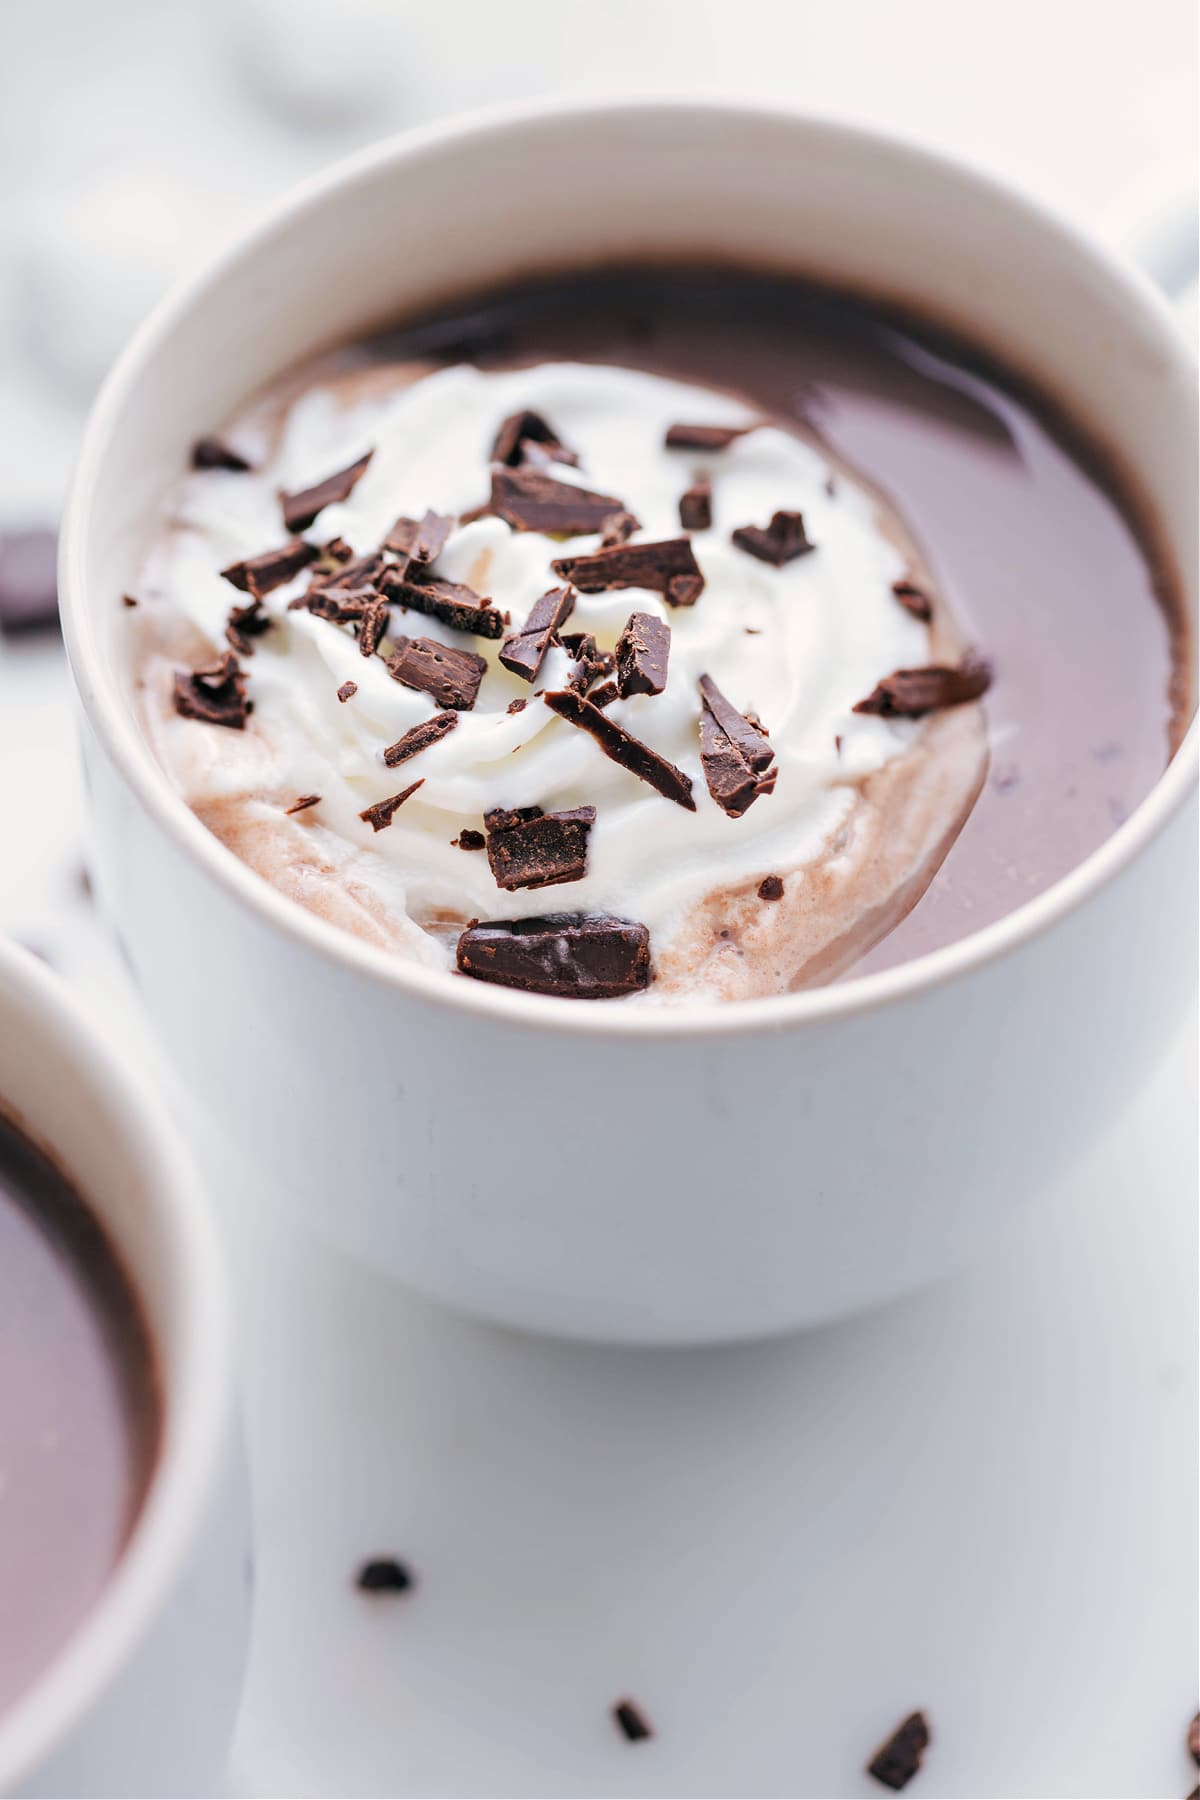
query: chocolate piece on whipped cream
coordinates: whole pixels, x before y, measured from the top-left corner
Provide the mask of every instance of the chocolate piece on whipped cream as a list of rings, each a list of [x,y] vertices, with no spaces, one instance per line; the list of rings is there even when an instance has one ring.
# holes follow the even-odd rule
[[[670,626],[653,614],[634,612],[622,630],[616,646],[617,693],[623,698],[636,693],[655,695],[662,693],[666,685],[671,636]]]
[[[701,531],[709,529],[712,524],[712,484],[708,476],[697,476],[693,483],[681,496],[679,503],[680,524],[686,531]]]
[[[666,433],[664,442],[666,448],[698,451],[717,452],[727,449],[736,440],[754,428],[750,425],[734,426],[707,425],[681,422],[670,425]]]
[[[477,851],[485,849],[486,841],[484,833],[471,828],[464,828],[455,839],[451,841],[452,847],[457,847],[464,851]]]
[[[933,612],[932,601],[926,592],[910,580],[902,579],[893,582],[891,591],[902,607],[921,622],[929,622],[932,618]]]
[[[867,1771],[874,1779],[893,1791],[899,1792],[908,1784],[920,1768],[924,1753],[930,1741],[930,1733],[925,1715],[918,1710],[906,1717],[888,1740],[877,1750],[867,1765]]]
[[[359,623],[358,640],[360,654],[365,658],[374,657],[387,628],[389,616],[387,600],[376,592],[365,606]]]
[[[358,684],[352,680],[347,680],[340,685],[336,691],[337,699],[343,704],[349,701],[358,691]]]
[[[243,656],[250,656],[253,652],[253,639],[263,634],[272,627],[273,621],[263,613],[261,599],[253,598],[248,606],[235,606],[230,610],[225,629],[226,640],[234,651]]]
[[[774,754],[762,727],[735,709],[708,675],[701,675],[699,685],[703,703],[700,718],[701,760],[710,795],[730,817],[741,817],[759,796],[773,792],[778,771],[773,768]]]
[[[487,664],[481,656],[443,644],[434,639],[398,637],[395,641],[395,650],[386,665],[393,679],[411,688],[428,693],[440,707],[461,710],[472,710]]]
[[[612,653],[600,650],[593,635],[586,633],[564,634],[560,640],[573,659],[574,667],[567,681],[568,688],[577,693],[586,694],[597,681],[612,674],[615,668],[615,658]]]
[[[356,1577],[356,1586],[360,1591],[370,1593],[397,1593],[409,1591],[414,1585],[414,1578],[407,1565],[395,1558],[390,1556],[370,1559],[362,1565]]]
[[[389,767],[398,766],[440,740],[458,725],[460,714],[452,709],[438,713],[412,727],[382,753],[384,763]]]
[[[771,903],[776,902],[782,898],[785,892],[783,879],[777,875],[769,875],[763,879],[757,890],[758,896],[761,900]]]
[[[403,805],[423,784],[424,778],[420,778],[403,791],[372,805],[360,812],[359,816],[362,821],[371,825],[374,832],[378,832],[390,826],[396,813]]]
[[[690,777],[622,727],[586,698],[568,689],[548,692],[543,697],[547,706],[569,723],[589,732],[609,758],[648,784],[667,799],[690,811],[696,810]]]
[[[499,653],[499,661],[513,673],[530,682],[535,679],[554,634],[572,613],[576,597],[569,586],[551,589],[534,603],[521,629],[505,641]]]
[[[527,698],[523,697],[518,697],[509,702],[506,711],[510,716],[519,713],[525,709],[528,704]]]
[[[456,630],[490,639],[500,639],[505,628],[503,615],[494,605],[491,599],[481,596],[465,584],[442,580],[426,574],[394,578],[386,568],[380,578],[382,590],[388,599],[408,608],[436,618]]]
[[[607,707],[620,697],[617,683],[609,678],[589,691],[588,697],[592,704],[599,708]]]
[[[624,510],[613,514],[605,521],[601,529],[601,548],[612,548],[625,543],[640,527],[640,522],[633,513]]]
[[[958,666],[932,665],[919,668],[897,670],[882,679],[868,696],[853,706],[854,713],[893,717],[920,718],[928,713],[971,702],[981,697],[991,685],[991,669],[985,662],[966,660]]]
[[[511,414],[502,422],[492,446],[489,461],[515,468],[526,460],[526,445],[538,445],[547,455],[549,460],[576,467],[580,458],[563,444],[556,432],[542,415],[535,411],[527,409]]]
[[[302,490],[281,494],[280,498],[286,527],[292,533],[300,532],[311,526],[320,512],[327,506],[345,501],[352,492],[371,461],[373,451],[369,451],[355,462]]]
[[[245,692],[245,678],[234,652],[228,651],[214,664],[193,670],[176,672],[174,683],[174,703],[177,713],[184,717],[237,730],[244,729],[250,708]]]
[[[310,587],[305,594],[289,604],[289,610],[308,610],[316,616],[334,623],[359,623],[368,609],[379,597],[373,586],[337,586]]]
[[[648,928],[611,917],[568,915],[473,923],[459,936],[456,961],[459,972],[473,978],[533,993],[579,999],[621,998],[647,988],[651,977]]]
[[[318,559],[320,552],[318,547],[295,537],[285,545],[229,565],[220,571],[222,577],[239,590],[260,598],[289,581],[304,568]]]
[[[484,815],[488,861],[497,885],[508,891],[546,887],[583,879],[587,872],[588,836],[597,816],[595,807],[587,806],[547,814],[540,808],[494,809]]]
[[[631,1742],[643,1741],[654,1737],[653,1728],[645,1716],[633,1701],[623,1698],[612,1706],[612,1717],[625,1738]]]
[[[402,515],[395,521],[383,543],[382,549],[404,559],[401,566],[406,568],[411,561],[426,567],[431,564],[443,549],[454,526],[454,518],[427,509],[419,521]]]
[[[286,808],[285,812],[290,816],[307,810],[320,803],[322,796],[317,793],[310,793],[301,796],[291,805]]]
[[[670,605],[681,606],[693,605],[704,589],[704,578],[695,557],[690,538],[680,538],[637,544],[621,544],[589,554],[561,558],[552,564],[555,573],[586,594],[633,587],[659,592]]]
[[[776,510],[767,527],[750,525],[735,529],[732,534],[733,543],[747,553],[776,567],[781,567],[798,557],[816,549],[807,536],[802,514],[797,511]]]
[[[191,467],[196,470],[222,470],[241,473],[249,472],[252,468],[252,463],[220,436],[209,434],[201,437],[194,442],[190,456]]]
[[[621,500],[559,481],[541,470],[525,466],[513,469],[501,465],[493,468],[488,510],[519,531],[532,531],[570,536],[599,532],[607,519],[624,508]]]

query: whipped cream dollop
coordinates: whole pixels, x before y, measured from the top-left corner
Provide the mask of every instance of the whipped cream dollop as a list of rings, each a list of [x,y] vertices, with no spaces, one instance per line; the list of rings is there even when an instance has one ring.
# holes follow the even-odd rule
[[[512,918],[557,911],[611,913],[648,925],[653,945],[666,941],[694,906],[719,887],[805,865],[825,853],[859,797],[860,783],[911,746],[921,724],[855,713],[854,706],[894,669],[930,661],[929,628],[899,605],[891,585],[909,571],[904,552],[882,527],[881,500],[793,432],[762,422],[728,395],[621,367],[563,363],[491,372],[463,364],[403,379],[316,386],[300,395],[258,446],[266,459],[249,474],[210,469],[190,475],[172,498],[170,523],[144,568],[139,598],[166,603],[218,646],[236,594],[219,570],[284,542],[279,493],[303,489],[370,451],[371,461],[346,501],[325,508],[305,535],[316,544],[341,536],[358,555],[375,551],[399,515],[471,513],[488,495],[490,450],[502,419],[526,407],[539,412],[578,458],[578,467],[554,464],[554,478],[619,497],[642,523],[633,543],[680,536],[679,496],[702,474],[712,478],[712,528],[691,534],[705,586],[695,606],[670,607],[657,592],[627,589],[577,597],[567,631],[591,633],[609,650],[633,611],[657,614],[672,629],[666,691],[616,700],[606,714],[692,777],[696,811],[684,811],[606,756],[593,738],[553,714],[538,694],[564,685],[572,667],[566,651],[553,646],[532,687],[499,664],[500,644],[457,632],[435,619],[393,608],[391,629],[478,652],[489,665],[475,704],[442,739],[394,770],[383,764],[382,749],[439,710],[430,697],[393,680],[382,657],[363,658],[351,630],[287,605],[308,586],[307,570],[265,598],[272,621],[244,665],[255,711],[244,735],[171,716],[162,720],[160,752],[190,800],[243,794],[320,795],[302,826],[354,847],[356,874],[411,920]],[[557,539],[486,516],[456,527],[436,562],[437,574],[491,598],[518,630],[539,597],[558,583],[551,562],[599,548],[599,535]],[[536,892],[500,889],[483,853],[466,853],[452,842],[493,808],[596,808],[584,879]],[[709,794],[700,762],[700,676],[708,674],[736,709],[762,720],[776,757],[777,783],[740,817],[730,817]],[[766,524],[777,509],[801,511],[814,551],[777,568],[732,543],[735,527]],[[678,421],[752,427],[719,452],[666,449],[667,428]],[[378,834],[359,814],[420,778],[423,785]],[[447,967],[453,951],[433,932],[422,957]]]

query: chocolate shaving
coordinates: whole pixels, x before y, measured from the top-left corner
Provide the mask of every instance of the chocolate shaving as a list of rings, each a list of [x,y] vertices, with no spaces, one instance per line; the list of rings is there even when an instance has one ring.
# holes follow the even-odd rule
[[[359,814],[360,819],[372,826],[373,831],[378,832],[390,826],[396,813],[400,808],[423,783],[424,778],[420,778],[403,791],[368,807]]]
[[[615,1704],[612,1709],[612,1716],[627,1741],[635,1742],[652,1738],[654,1734],[652,1726],[632,1700],[624,1699]]]
[[[382,585],[389,599],[409,608],[438,619],[456,630],[492,639],[500,638],[505,630],[503,617],[489,598],[482,597],[466,585],[425,576],[420,579],[389,579],[385,572]]]
[[[941,710],[974,701],[987,691],[991,683],[991,670],[985,662],[965,660],[960,666],[929,665],[921,668],[898,670],[881,680],[871,694],[853,706],[854,713],[893,717],[919,718],[932,711]]]
[[[775,756],[763,729],[733,707],[708,675],[701,675],[699,685],[703,703],[700,718],[701,760],[710,795],[730,817],[741,817],[759,796],[773,792],[778,772],[772,766]]]
[[[395,521],[383,543],[382,549],[404,559],[403,566],[405,570],[411,561],[426,567],[431,564],[442,551],[454,526],[454,518],[427,509],[419,521],[402,516]]]
[[[583,633],[562,635],[560,642],[569,652],[575,665],[567,681],[568,688],[577,693],[585,693],[599,680],[612,674],[615,668],[615,658],[612,653],[599,650],[594,635]]]
[[[679,504],[680,525],[687,531],[701,531],[709,529],[713,523],[712,506],[712,485],[708,476],[699,476],[682,495]]]
[[[495,809],[485,814],[486,840],[489,864],[497,885],[508,891],[557,885],[582,879],[587,873],[588,837],[597,813],[594,807],[588,806],[546,814],[539,806],[514,810]]]
[[[280,547],[230,565],[221,571],[221,575],[234,586],[258,599],[291,580],[303,569],[317,559],[320,553],[318,547],[302,539],[297,538]]]
[[[459,936],[456,967],[466,976],[532,993],[581,999],[619,998],[644,989],[651,979],[648,928],[609,917],[560,915],[511,921],[474,922]]]
[[[389,615],[387,600],[376,594],[365,606],[358,629],[358,641],[360,654],[367,658],[374,656],[387,629]]]
[[[387,661],[388,670],[394,679],[411,688],[428,693],[440,707],[462,711],[473,708],[487,664],[481,656],[443,644],[434,639],[398,637],[394,654]]]
[[[301,795],[291,806],[284,809],[289,816],[306,810],[319,803],[322,795],[315,793]]]
[[[543,471],[529,467],[511,468],[493,467],[489,510],[518,531],[533,531],[570,536],[600,531],[608,518],[623,508],[619,499],[561,482]]]
[[[621,633],[616,646],[617,691],[622,698],[638,693],[659,695],[666,686],[671,636],[671,626],[653,614],[634,612],[630,617]]]
[[[507,713],[511,715],[516,714],[524,710],[528,704],[527,698],[523,697],[519,697],[510,701],[506,709]]]
[[[357,693],[357,682],[348,679],[337,688],[337,699],[344,704]]]
[[[499,653],[499,661],[513,673],[530,682],[536,678],[554,633],[572,614],[576,596],[568,586],[550,590],[535,602],[524,624],[517,633],[505,640]]]
[[[771,875],[764,878],[757,891],[759,899],[771,903],[776,902],[782,898],[784,893],[784,883],[778,875]]]
[[[755,428],[749,425],[737,426],[722,426],[680,423],[669,426],[664,440],[665,448],[715,452],[727,449],[736,440]]]
[[[660,592],[670,605],[693,605],[703,590],[705,580],[696,561],[690,538],[679,538],[647,543],[618,545],[589,554],[559,559],[552,564],[555,573],[586,594],[633,587]]]
[[[190,671],[177,671],[174,680],[174,702],[176,711],[184,717],[237,730],[244,729],[250,708],[245,693],[245,679],[235,654],[229,650],[215,664]]]
[[[893,582],[891,591],[904,609],[922,622],[928,622],[932,619],[933,607],[929,597],[920,587],[906,579]]]
[[[747,553],[778,568],[816,548],[807,538],[802,514],[796,511],[776,510],[767,528],[750,525],[735,529],[732,534],[733,543]]]
[[[550,461],[576,466],[579,460],[577,455],[566,448],[553,429],[541,414],[531,410],[523,410],[509,416],[502,422],[492,447],[489,459],[491,463],[517,467],[526,460],[528,445],[537,445],[546,453]]]
[[[440,740],[458,725],[459,713],[453,710],[438,713],[412,727],[398,740],[383,751],[383,762],[390,767],[398,766]]]
[[[407,1565],[392,1557],[372,1559],[363,1564],[356,1577],[356,1585],[360,1591],[371,1593],[395,1593],[409,1591],[414,1585],[414,1579]]]
[[[302,490],[280,496],[285,524],[290,532],[297,533],[307,529],[326,506],[346,501],[371,461],[373,451],[369,451],[355,462]]]
[[[245,607],[234,606],[231,610],[226,624],[225,633],[227,641],[233,649],[241,655],[248,656],[253,653],[253,639],[263,634],[271,628],[273,621],[261,611],[262,603],[258,598]]]
[[[376,590],[369,586],[346,587],[340,586],[326,586],[319,588],[309,588],[305,594],[289,605],[289,610],[308,610],[316,616],[334,623],[360,623],[367,612],[380,600]]]
[[[361,558],[353,559],[353,551],[340,540],[334,540],[321,551],[317,567],[304,594],[289,602],[289,610],[299,610],[307,605],[311,596],[332,586],[349,589],[374,588],[380,571],[384,566],[384,558],[380,552],[373,552]]]
[[[462,829],[457,838],[451,841],[453,847],[457,847],[465,851],[478,851],[484,849],[486,842],[484,833],[470,828]]]
[[[623,728],[587,699],[571,690],[546,692],[544,699],[547,706],[570,724],[589,732],[609,758],[647,783],[666,798],[690,811],[696,810],[690,777]]]
[[[885,1743],[876,1752],[867,1765],[867,1772],[883,1785],[894,1791],[901,1791],[919,1770],[925,1750],[931,1740],[926,1718],[922,1712],[916,1711],[908,1716]]]
[[[612,548],[624,544],[640,527],[640,522],[634,514],[628,511],[621,511],[611,515],[603,524],[600,535],[602,549]]]
[[[192,447],[190,459],[192,469],[207,470],[219,469],[234,472],[249,472],[253,465],[223,439],[215,435],[206,435],[196,440]]]

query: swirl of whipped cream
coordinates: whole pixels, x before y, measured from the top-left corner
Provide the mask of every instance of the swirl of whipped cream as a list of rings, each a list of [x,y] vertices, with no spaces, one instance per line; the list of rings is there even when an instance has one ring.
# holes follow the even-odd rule
[[[679,536],[679,497],[700,473],[712,477],[712,526],[691,540],[706,586],[694,607],[668,607],[657,593],[631,589],[578,597],[568,630],[592,633],[609,649],[633,610],[658,614],[671,626],[669,676],[664,693],[615,701],[607,714],[693,777],[696,812],[684,811],[606,757],[592,738],[554,715],[537,695],[566,682],[567,652],[552,648],[533,688],[498,663],[499,645],[455,632],[434,619],[393,613],[393,628],[480,652],[489,664],[476,705],[452,732],[397,770],[384,766],[382,749],[438,710],[430,698],[395,682],[381,658],[363,659],[350,631],[287,605],[308,583],[304,573],[266,598],[275,627],[256,640],[249,675],[259,788],[321,795],[305,826],[344,840],[387,904],[411,917],[519,917],[538,910],[602,911],[645,922],[660,941],[712,890],[770,871],[795,869],[823,854],[856,800],[856,784],[911,746],[919,725],[854,713],[853,706],[893,669],[929,661],[928,629],[896,603],[891,584],[907,572],[904,554],[881,527],[880,501],[794,433],[756,421],[730,396],[629,369],[568,363],[491,372],[460,364],[402,384],[312,388],[293,403],[254,474],[207,471],[189,477],[175,498],[172,527],[150,556],[143,592],[168,603],[218,644],[234,594],[219,569],[282,542],[279,491],[301,489],[373,449],[370,464],[346,502],[325,508],[306,535],[316,543],[340,535],[361,555],[375,550],[399,514],[471,512],[487,494],[489,450],[501,419],[526,407],[544,414],[580,465],[554,467],[555,477],[619,497],[642,523],[634,542]],[[493,808],[595,806],[586,877],[542,895],[498,888],[485,856],[466,854],[451,842]],[[552,560],[598,547],[598,536],[561,541],[486,517],[456,528],[436,564],[439,575],[491,597],[518,627],[554,578]],[[778,783],[740,818],[729,817],[708,793],[700,762],[698,681],[709,673],[733,705],[762,719],[777,759]],[[167,760],[188,795],[245,791],[246,769],[226,733],[183,720],[166,722]],[[766,523],[775,509],[801,510],[814,551],[776,569],[732,544],[734,527]],[[666,428],[678,420],[754,427],[716,454],[666,449]],[[378,836],[359,817],[363,809],[421,778],[423,784]],[[336,690],[352,680],[357,691],[343,704]]]

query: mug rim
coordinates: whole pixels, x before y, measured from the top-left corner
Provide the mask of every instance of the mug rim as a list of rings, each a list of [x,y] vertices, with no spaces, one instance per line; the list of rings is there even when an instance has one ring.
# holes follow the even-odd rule
[[[1047,932],[1111,882],[1159,836],[1192,793],[1200,760],[1200,723],[1195,717],[1150,791],[1104,842],[1047,889],[976,932],[894,967],[833,985],[747,1000],[695,1000],[629,1012],[620,1002],[567,1005],[560,999],[459,979],[373,945],[303,908],[250,869],[203,826],[156,762],[114,680],[95,679],[105,665],[97,642],[98,614],[88,607],[85,559],[91,492],[107,444],[150,356],[246,256],[348,187],[392,165],[398,169],[455,144],[485,153],[489,140],[545,125],[622,123],[637,115],[690,115],[709,126],[747,121],[807,129],[967,181],[1025,216],[1036,229],[1064,238],[1137,308],[1170,362],[1190,373],[1195,363],[1165,299],[1148,278],[1085,228],[1000,175],[907,135],[812,110],[726,96],[663,94],[504,102],[394,134],[337,161],[291,189],[252,220],[195,273],[176,283],[134,334],[105,380],[89,414],[64,513],[58,572],[63,630],[76,687],[90,723],[137,800],[166,834],[253,914],[323,960],[435,1007],[533,1028],[621,1039],[720,1038],[770,1032],[875,1011],[968,975]]]
[[[14,1792],[98,1704],[151,1628],[201,1528],[215,1486],[232,1421],[233,1370],[229,1296],[216,1230],[189,1162],[155,1092],[62,982],[30,952],[0,936],[0,1018],[26,1003],[45,1022],[52,1053],[66,1072],[85,1064],[124,1161],[139,1168],[145,1193],[162,1229],[174,1284],[182,1297],[171,1322],[181,1347],[169,1366],[160,1355],[162,1436],[151,1477],[129,1535],[96,1602],[27,1690],[0,1718],[0,1792]],[[19,1122],[50,1154],[56,1152],[51,1106]],[[142,1285],[138,1254],[122,1245],[121,1258],[135,1292]],[[82,1203],[92,1205],[84,1185]]]

